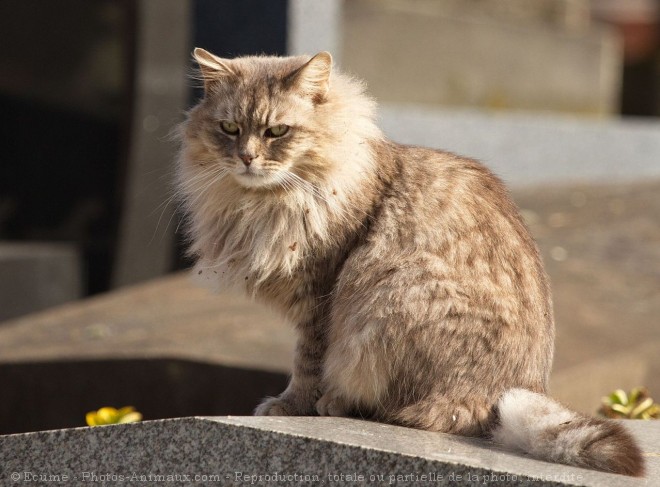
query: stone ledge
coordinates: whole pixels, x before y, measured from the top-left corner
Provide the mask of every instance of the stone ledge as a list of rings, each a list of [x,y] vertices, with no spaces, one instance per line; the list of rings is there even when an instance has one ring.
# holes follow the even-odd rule
[[[0,483],[40,479],[35,475],[52,475],[57,480],[78,484],[88,481],[115,484],[128,483],[132,480],[154,483],[156,474],[176,485],[186,484],[186,475],[194,484],[207,485],[277,484],[284,485],[335,483],[342,485],[380,484],[415,485],[511,485],[556,486],[560,485],[615,486],[653,485],[660,473],[660,422],[627,421],[647,455],[648,477],[641,480],[542,462],[504,451],[485,441],[343,418],[201,417],[154,421],[132,424],[0,436]]]

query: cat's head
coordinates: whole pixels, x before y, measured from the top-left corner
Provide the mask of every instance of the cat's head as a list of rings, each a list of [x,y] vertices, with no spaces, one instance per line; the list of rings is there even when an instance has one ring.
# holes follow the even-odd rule
[[[243,188],[266,188],[283,184],[294,167],[300,171],[313,170],[303,167],[318,159],[315,154],[322,138],[333,138],[332,131],[341,130],[341,127],[328,127],[329,94],[333,80],[331,54],[322,52],[313,57],[261,57],[255,56],[232,59],[222,59],[198,47],[194,52],[204,83],[205,97],[192,111],[185,136],[199,146],[193,163],[217,165],[225,171],[224,175],[232,178]]]

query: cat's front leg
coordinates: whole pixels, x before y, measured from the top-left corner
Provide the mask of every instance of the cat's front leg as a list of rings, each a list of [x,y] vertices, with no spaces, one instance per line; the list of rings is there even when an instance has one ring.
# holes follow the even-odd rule
[[[256,409],[254,414],[261,416],[301,416],[316,415],[316,403],[321,396],[321,377],[326,345],[324,336],[318,323],[311,322],[298,327],[299,335],[296,347],[292,377],[286,390],[278,396],[265,399]]]

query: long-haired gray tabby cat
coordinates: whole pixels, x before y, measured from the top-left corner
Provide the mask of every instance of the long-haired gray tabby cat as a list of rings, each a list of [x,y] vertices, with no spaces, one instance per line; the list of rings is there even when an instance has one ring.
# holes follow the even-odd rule
[[[571,412],[545,395],[553,353],[554,327],[550,288],[535,245],[502,183],[478,162],[445,152],[399,145],[386,139],[374,123],[375,103],[364,94],[363,84],[332,69],[331,55],[322,52],[313,57],[247,57],[227,60],[196,48],[194,55],[201,69],[206,94],[181,127],[182,151],[178,168],[178,187],[186,207],[191,254],[198,260],[194,274],[217,287],[236,287],[281,311],[298,329],[298,341],[291,383],[279,397],[266,399],[255,411],[260,415],[356,415],[399,425],[470,436],[489,436],[499,443],[549,461],[637,476],[643,473],[643,458],[633,439],[620,424]]]

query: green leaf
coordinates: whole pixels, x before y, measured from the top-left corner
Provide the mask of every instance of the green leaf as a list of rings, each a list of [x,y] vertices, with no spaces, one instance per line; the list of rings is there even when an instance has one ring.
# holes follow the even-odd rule
[[[629,395],[629,402],[632,404],[636,403],[641,400],[645,399],[647,396],[647,392],[645,388],[643,387],[637,387],[632,389]]]
[[[649,409],[653,406],[653,399],[649,397],[650,398],[647,398],[634,408],[631,413],[631,417],[634,418],[640,415],[644,412]]]
[[[613,404],[610,406],[612,410],[617,412],[626,416],[628,416],[628,415],[630,411],[630,407],[624,406],[620,404]]]
[[[625,391],[621,390],[622,389],[616,389],[609,397],[613,404],[620,404],[625,405],[629,403],[628,397]]]

